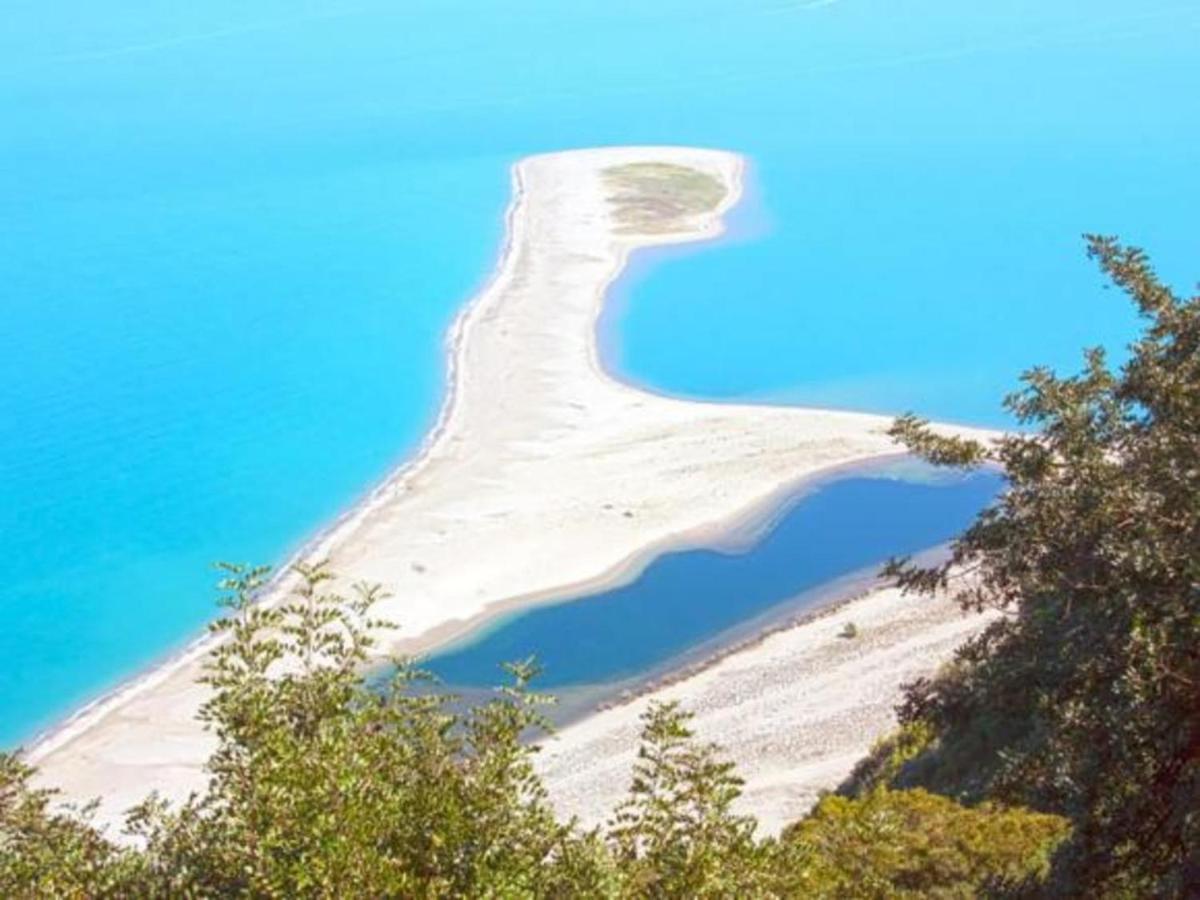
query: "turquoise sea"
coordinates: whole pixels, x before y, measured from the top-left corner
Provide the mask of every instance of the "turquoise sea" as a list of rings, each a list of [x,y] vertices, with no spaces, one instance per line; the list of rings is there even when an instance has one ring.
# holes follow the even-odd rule
[[[1193,0],[1012,0],[989,4],[928,0],[571,0],[248,0],[169,5],[148,0],[7,0],[0,35],[0,531],[7,560],[0,602],[0,745],[11,745],[190,639],[212,614],[210,562],[219,559],[279,561],[419,445],[443,392],[442,337],[456,310],[486,278],[500,244],[510,162],[530,152],[609,143],[698,143],[744,151],[754,160],[752,193],[724,244],[662,253],[637,265],[604,329],[608,360],[629,379],[675,395],[824,404],[1000,424],[996,399],[1031,362],[1072,366],[1083,343],[1124,344],[1135,323],[1081,256],[1081,231],[1117,232],[1151,250],[1169,279],[1189,288],[1198,272],[1200,8]]]

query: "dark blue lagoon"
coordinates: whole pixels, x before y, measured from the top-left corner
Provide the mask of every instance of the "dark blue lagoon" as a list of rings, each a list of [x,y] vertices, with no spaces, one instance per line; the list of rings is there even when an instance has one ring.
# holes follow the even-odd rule
[[[797,611],[796,597],[814,607],[826,595],[814,589],[854,574],[867,581],[877,565],[890,556],[914,554],[943,543],[956,534],[1000,491],[1001,477],[993,472],[934,477],[926,468],[890,465],[843,474],[809,485],[760,530],[756,538],[735,549],[698,548],[669,553],[655,559],[638,577],[623,586],[524,611],[495,621],[481,632],[429,658],[423,665],[453,688],[468,690],[502,682],[502,663],[534,655],[545,669],[537,684],[547,690],[625,681],[655,673],[692,654],[698,647],[715,647],[753,621],[761,624],[775,610]]]

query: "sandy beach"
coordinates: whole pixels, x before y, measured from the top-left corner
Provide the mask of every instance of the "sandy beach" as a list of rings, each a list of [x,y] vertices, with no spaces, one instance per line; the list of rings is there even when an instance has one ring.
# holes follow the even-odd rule
[[[895,709],[903,684],[931,673],[967,638],[991,620],[991,615],[964,614],[949,598],[906,597],[890,587],[840,605],[804,623],[769,634],[759,642],[723,657],[702,671],[616,707],[598,712],[544,741],[537,765],[561,817],[577,816],[586,828],[605,823],[630,786],[642,715],[652,701],[676,701],[696,715],[691,724],[700,740],[718,742],[746,782],[735,809],[758,818],[760,834],[774,834],[803,815],[816,801],[821,791],[836,788],[879,737],[896,727]],[[852,621],[858,630],[853,640],[841,636],[842,628]]]
[[[411,653],[451,638],[489,614],[630,577],[649,558],[668,547],[707,542],[757,514],[807,476],[822,470],[895,452],[884,417],[810,409],[686,402],[647,393],[612,378],[598,363],[595,330],[607,290],[637,247],[714,238],[722,231],[721,217],[740,197],[744,162],[735,154],[686,148],[608,148],[533,156],[516,164],[506,247],[489,285],[465,307],[449,338],[450,388],[441,421],[421,453],[305,551],[349,578],[380,582],[393,595],[377,612],[402,626],[389,648]],[[947,606],[911,607],[881,593],[848,612],[866,631],[861,641],[839,643],[828,638],[841,624],[822,620],[774,637],[668,689],[697,702],[702,732],[747,760],[750,805],[771,800],[781,817],[803,806],[816,786],[829,786],[882,728],[899,682],[936,665],[971,626]],[[44,784],[60,787],[71,800],[101,796],[100,821],[112,821],[152,789],[176,799],[203,785],[202,765],[213,743],[193,718],[204,692],[196,683],[206,646],[200,644],[79,715],[26,752]],[[591,819],[627,781],[583,763],[616,740],[625,741],[643,700],[587,719],[565,733],[546,756],[547,775],[560,804]],[[775,737],[747,730],[759,704],[790,698],[798,708],[774,718]],[[722,685],[749,685],[745,678],[779,681],[773,691],[717,697]],[[775,756],[763,748],[773,742],[795,746]]]

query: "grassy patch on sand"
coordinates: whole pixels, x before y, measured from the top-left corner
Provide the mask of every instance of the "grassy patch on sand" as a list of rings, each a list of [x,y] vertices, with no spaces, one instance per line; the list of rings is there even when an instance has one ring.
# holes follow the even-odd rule
[[[717,178],[689,167],[664,163],[633,163],[611,167],[604,171],[604,179],[611,192],[608,198],[616,207],[616,218],[621,224],[620,233],[662,233],[682,229],[687,218],[713,210],[726,195],[725,187]]]

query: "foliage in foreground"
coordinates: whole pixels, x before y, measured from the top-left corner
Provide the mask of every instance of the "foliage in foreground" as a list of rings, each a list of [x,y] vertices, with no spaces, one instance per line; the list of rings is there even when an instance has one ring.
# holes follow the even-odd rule
[[[881,786],[856,799],[833,795],[825,797],[808,817],[790,828],[784,839],[800,848],[805,865],[798,871],[796,896],[834,896],[870,898],[974,897],[990,885],[1008,881],[1038,880],[1048,871],[1051,852],[1067,834],[1069,827],[1063,818],[1016,809],[996,809],[986,804],[969,808],[924,790],[894,791]]]
[[[1004,469],[1010,488],[957,542],[946,566],[928,570],[897,562],[891,570],[907,588],[926,591],[947,586],[952,569],[971,573],[957,593],[964,607],[1002,609],[1005,615],[959,651],[955,663],[939,677],[911,685],[901,714],[910,735],[923,734],[927,743],[882,780],[901,786],[921,785],[968,802],[988,798],[1065,815],[1073,822],[1072,837],[1055,859],[1051,884],[1027,892],[1071,896],[1200,896],[1200,296],[1182,300],[1159,281],[1144,254],[1108,238],[1092,237],[1089,252],[1115,284],[1131,297],[1148,324],[1125,365],[1113,372],[1101,350],[1090,350],[1082,374],[1064,378],[1042,368],[1029,372],[1006,406],[1035,434],[1009,436],[994,448],[937,436],[913,417],[899,420],[894,431],[911,449],[937,463],[964,466],[995,463]]]
[[[668,703],[648,709],[630,793],[605,830],[588,831],[556,819],[532,764],[536,746],[526,739],[545,725],[540,710],[546,699],[529,691],[530,666],[512,665],[513,683],[487,704],[458,713],[436,692],[411,690],[420,674],[401,660],[389,684],[368,688],[358,676],[379,623],[369,619],[379,591],[360,585],[346,598],[330,590],[330,575],[322,568],[306,569],[290,602],[271,608],[250,602],[265,573],[231,567],[225,585],[231,614],[215,627],[226,636],[208,662],[206,679],[213,692],[201,715],[220,741],[207,767],[213,779],[206,792],[173,809],[152,796],[128,816],[133,845],[114,846],[81,815],[51,809],[52,794],[30,787],[31,771],[9,756],[0,767],[0,889],[4,896],[461,897],[885,897],[910,885],[935,884],[949,896],[971,896],[988,876],[1035,872],[1064,828],[1060,820],[1018,812],[969,811],[925,795],[882,791],[860,801],[828,801],[791,838],[757,840],[754,821],[733,811],[742,782],[716,747],[695,741],[685,712]],[[923,882],[902,858],[920,844],[934,868]],[[995,848],[972,835],[1011,832],[1014,823],[1028,823]],[[929,846],[962,831],[944,854]],[[932,836],[914,844],[909,832]],[[855,846],[868,836],[879,844]]]

